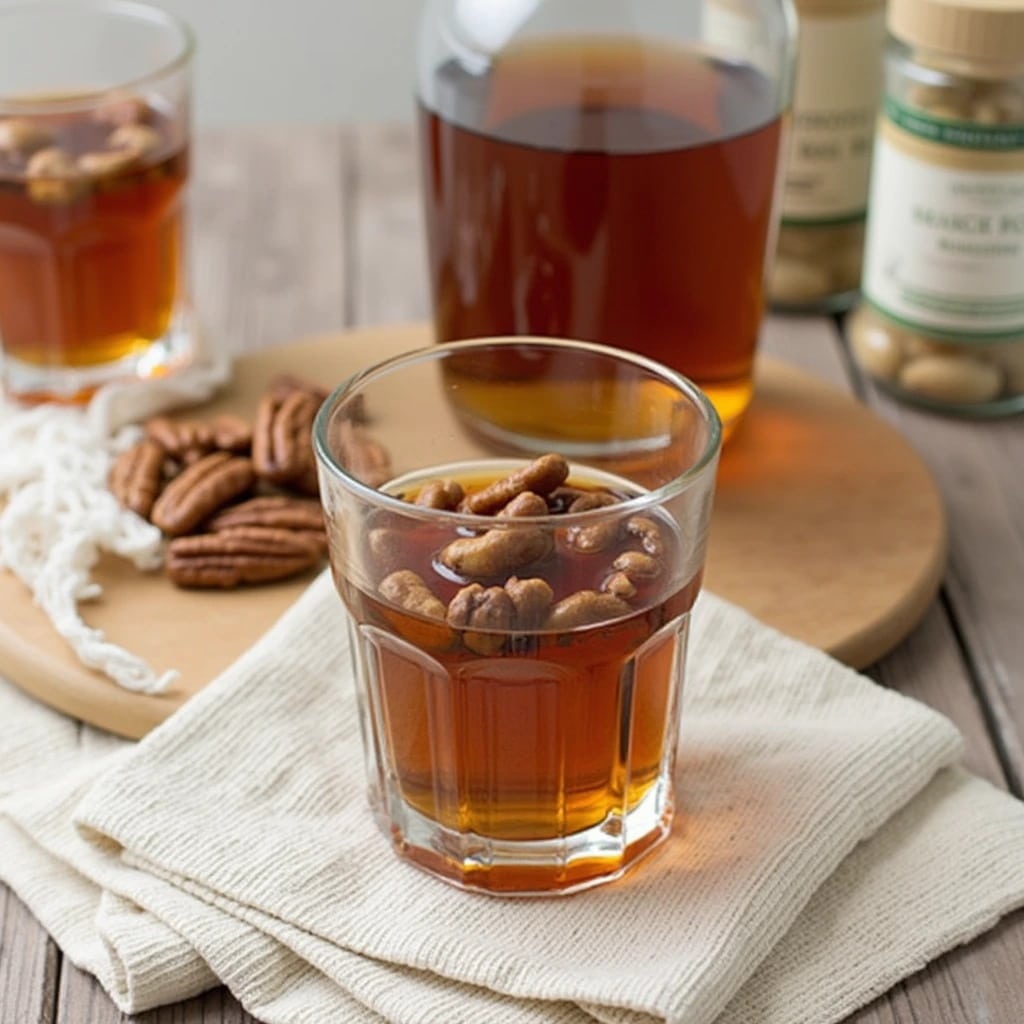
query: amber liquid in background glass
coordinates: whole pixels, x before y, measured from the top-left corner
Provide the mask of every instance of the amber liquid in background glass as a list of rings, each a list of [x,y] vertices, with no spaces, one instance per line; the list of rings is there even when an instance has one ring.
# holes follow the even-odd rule
[[[629,603],[637,610],[627,617],[565,633],[527,632],[510,635],[500,651],[488,657],[466,649],[444,623],[413,614],[339,578],[339,591],[372,651],[370,677],[375,683],[381,749],[387,748],[401,799],[421,814],[455,832],[500,840],[552,840],[598,826],[609,818],[628,813],[649,793],[665,763],[672,764],[676,735],[675,677],[684,655],[681,625],[699,593],[700,575],[683,581],[672,570],[682,556],[679,530],[663,515],[648,512],[659,522],[666,545],[663,573],[653,580],[638,581],[638,593]],[[521,578],[542,577],[553,587],[555,602],[581,589],[599,589],[617,553],[639,547],[637,540],[625,538],[600,553],[580,554],[558,543],[553,554],[517,573]],[[453,538],[451,527],[420,523],[402,530],[402,567],[415,571],[446,604],[464,584],[436,562],[439,550]],[[481,865],[477,885],[485,889],[562,889],[570,879],[550,866],[514,869]],[[608,870],[598,859],[570,869],[583,877]],[[627,862],[640,855],[658,836],[646,836],[646,844],[627,853]],[[474,490],[490,482],[476,474],[462,483]],[[447,872],[442,859],[423,862],[437,872]],[[482,583],[501,586],[506,577]],[[406,851],[416,861],[422,851]]]
[[[87,367],[110,363],[138,354],[167,333],[182,290],[183,256],[182,192],[187,176],[188,156],[167,118],[150,108],[147,122],[160,136],[163,144],[152,154],[112,175],[90,180],[67,200],[46,202],[34,199],[24,176],[24,165],[0,152],[0,341],[7,356],[32,366]],[[95,120],[88,112],[71,115],[31,118],[53,135],[54,143],[74,156],[103,151],[114,126]]]
[[[486,74],[472,75],[451,61],[435,72],[438,109],[420,108],[424,191],[436,328],[439,340],[515,334],[567,337],[605,343],[645,354],[690,376],[707,391],[728,426],[750,401],[752,361],[764,302],[763,271],[772,219],[780,129],[772,83],[757,70],[657,44],[593,39],[522,44],[503,52]]]

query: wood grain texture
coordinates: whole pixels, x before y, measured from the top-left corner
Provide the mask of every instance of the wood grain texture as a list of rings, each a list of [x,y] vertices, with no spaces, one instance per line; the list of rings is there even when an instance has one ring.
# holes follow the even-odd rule
[[[199,322],[210,343],[232,353],[252,351],[299,336],[339,328],[344,321],[347,205],[351,196],[343,186],[344,162],[352,148],[345,132],[335,127],[291,127],[268,130],[202,135],[198,142],[194,181],[190,188],[191,276]]]
[[[404,126],[368,125],[358,131],[352,151],[351,176],[352,230],[350,244],[350,324],[357,326],[425,320],[429,314],[426,262],[427,255],[419,188],[418,156],[411,131]]]
[[[20,900],[9,890],[0,885],[0,1020],[5,1024],[50,1024],[55,1013],[60,956],[58,948]]]
[[[411,131],[377,127],[349,133],[334,129],[294,130],[305,165],[298,178],[321,199],[315,224],[303,220],[311,206],[293,181],[278,130],[212,133],[201,139],[193,197],[195,293],[208,334],[234,351],[249,350],[302,333],[357,323],[422,319],[427,313],[422,231],[415,188],[416,158]],[[951,717],[966,735],[969,766],[994,781],[1024,777],[1024,629],[1024,473],[1024,438],[1019,421],[972,425],[904,409],[867,388],[868,401],[911,439],[938,479],[951,518],[951,558],[945,582],[945,603],[933,606],[918,629],[872,671],[881,682],[931,704]],[[1024,962],[1024,915],[1018,913],[969,946],[943,957],[853,1017],[846,1024],[1019,1024],[1024,1017],[1020,964]],[[61,977],[61,1005],[54,1013],[57,953],[19,901],[0,890],[0,1022],[125,1023],[93,981],[65,963]],[[848,364],[827,321],[784,319],[770,321],[764,349],[849,388]],[[134,1023],[242,1024],[251,1020],[222,989],[203,998],[132,1019]],[[267,202],[288,204],[313,241],[309,244],[278,215],[260,207]],[[271,217],[275,226],[268,236],[262,218]],[[260,185],[263,172],[272,173],[272,184]]]
[[[1024,620],[1024,468],[1024,425],[1020,417],[988,422],[953,419],[899,405],[865,380],[863,384],[870,405],[908,438],[929,465],[943,495],[950,518],[950,553],[945,592],[976,684],[982,694],[1012,788],[1020,796],[1024,791]]]
[[[944,523],[938,497],[922,464],[892,429],[820,379],[766,358],[758,363],[758,392],[745,423],[723,454],[713,510],[706,576],[707,586],[777,628],[860,668],[891,648],[917,623],[935,592],[944,556]],[[0,668],[12,682],[62,711],[125,736],[138,737],[173,712],[249,648],[299,596],[313,573],[271,586],[242,588],[229,592],[180,590],[159,573],[143,574],[122,560],[108,559],[96,568],[104,598],[83,609],[84,620],[161,671],[174,668],[181,676],[169,691],[156,697],[127,692],[79,664],[15,577],[0,575],[0,604],[8,610],[0,625]],[[259,398],[275,375],[285,371],[330,384],[375,361],[428,345],[431,331],[422,325],[361,328],[238,357],[231,386],[201,414],[233,413],[252,421]],[[434,461],[433,437],[462,437],[442,392],[398,394],[394,410],[375,409],[377,439],[389,448],[388,424],[407,425],[411,407],[431,428],[422,432],[422,463],[406,444],[396,452],[396,471]],[[488,457],[492,451],[467,448],[462,458]],[[881,518],[874,513],[883,502],[890,512]],[[183,648],[179,638],[187,630],[191,642]]]
[[[850,1018],[847,1024],[1020,1024],[1024,1010],[1019,964],[1024,963],[1024,912],[1019,911],[967,946],[943,956]],[[965,766],[998,786],[1007,786],[1002,761],[989,733],[987,708],[977,698],[971,671],[960,647],[956,623],[949,618],[942,602],[936,602],[915,631],[896,649],[874,666],[870,674],[882,683],[935,708],[955,722],[965,738]],[[773,317],[765,327],[764,349],[837,384],[856,389],[862,383],[851,375],[851,365],[842,348],[838,332],[826,321]],[[931,445],[943,443],[926,433],[918,438],[919,451],[938,453]],[[948,588],[953,571],[951,565],[945,577]],[[977,529],[969,520],[964,527]]]

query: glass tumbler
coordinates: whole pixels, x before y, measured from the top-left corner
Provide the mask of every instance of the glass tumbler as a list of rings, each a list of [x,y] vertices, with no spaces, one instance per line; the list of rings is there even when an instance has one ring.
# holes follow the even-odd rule
[[[737,425],[752,395],[752,369],[764,305],[768,255],[774,250],[784,118],[790,104],[796,17],[787,0],[429,0],[424,4],[419,43],[418,92],[423,186],[435,328],[439,341],[503,335],[536,335],[580,339],[626,348],[662,362],[693,379],[710,395],[729,433]]]
[[[189,160],[189,80],[193,41],[189,28],[163,10],[124,0],[34,4],[0,7],[0,377],[6,394],[21,400],[79,400],[112,379],[158,376],[188,361],[194,345],[186,308],[183,203]]]
[[[341,384],[321,409],[314,430],[333,572],[349,624],[372,807],[400,856],[462,887],[507,894],[566,893],[615,878],[667,835],[673,812],[673,772],[689,613],[699,590],[721,433],[718,417],[704,394],[686,378],[641,356],[583,342],[511,337],[438,345],[369,368]],[[481,392],[477,381],[508,359],[532,367],[530,375],[494,377]],[[512,407],[535,410],[510,435],[503,426]]]

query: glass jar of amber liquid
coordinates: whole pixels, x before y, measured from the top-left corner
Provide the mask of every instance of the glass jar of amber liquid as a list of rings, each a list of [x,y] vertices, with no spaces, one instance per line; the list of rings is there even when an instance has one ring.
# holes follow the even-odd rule
[[[193,344],[186,304],[183,222],[188,163],[188,100],[192,36],[187,27],[160,10],[125,0],[0,7],[0,380],[6,395],[21,400],[79,400],[113,379],[160,376],[189,361]]]
[[[766,253],[773,248],[782,118],[790,99],[795,22],[788,0],[729,0],[728,5],[679,0],[593,0],[584,4],[555,0],[431,0],[421,25],[418,91],[425,205],[436,332],[440,341],[502,335],[560,336],[622,346],[686,374],[708,392],[729,432],[750,401],[753,359],[764,305]],[[506,368],[509,374],[530,373],[519,363]]]

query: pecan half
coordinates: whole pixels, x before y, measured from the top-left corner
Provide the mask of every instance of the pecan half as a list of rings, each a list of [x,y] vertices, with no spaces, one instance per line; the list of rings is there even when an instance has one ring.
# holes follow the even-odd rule
[[[385,576],[399,569],[407,559],[407,554],[401,531],[388,527],[379,527],[370,530],[367,535],[367,544],[378,574]]]
[[[196,454],[206,454],[214,447],[213,434],[209,425],[203,422],[187,420],[173,420],[165,416],[158,416],[147,421],[145,425],[146,436],[158,442],[173,459],[185,462],[195,461]]]
[[[506,581],[504,588],[511,600],[515,609],[515,624],[518,629],[530,630],[538,628],[543,624],[553,601],[553,591],[549,584],[541,578],[518,579],[515,575]]]
[[[620,523],[616,520],[605,520],[583,526],[572,526],[566,532],[565,537],[567,545],[580,553],[589,554],[601,552],[607,549],[615,540],[619,531]]]
[[[637,588],[629,576],[624,572],[619,571],[611,574],[602,583],[601,590],[623,600],[628,600],[636,596]]]
[[[319,546],[321,550],[326,549],[326,533],[320,504],[316,500],[283,495],[253,498],[236,505],[224,508],[211,519],[205,528],[213,533],[240,527],[254,526],[295,531],[302,534]]]
[[[607,549],[617,538],[621,522],[615,518],[570,527],[565,534],[565,539],[568,546],[581,553],[595,553]],[[583,492],[569,504],[567,512],[571,514],[599,509],[618,503],[618,499],[608,491]]]
[[[552,607],[547,617],[545,628],[554,631],[567,631],[619,618],[630,614],[633,610],[629,604],[613,594],[589,590],[581,590],[566,597]]]
[[[365,429],[350,421],[344,421],[340,427],[340,437],[341,457],[350,473],[370,487],[379,487],[394,476],[390,456],[385,447],[369,437]]]
[[[378,586],[379,593],[387,600],[407,614],[399,613],[387,614],[397,632],[408,642],[419,648],[434,650],[446,650],[455,642],[455,634],[445,622],[446,604],[433,593],[421,577],[411,570],[397,570],[384,578]]]
[[[329,391],[305,379],[289,374],[279,374],[273,378],[267,388],[267,392],[282,400],[295,391],[307,393],[316,399],[319,406],[328,397]]]
[[[248,490],[256,479],[251,461],[225,452],[216,452],[202,458],[188,467],[168,484],[154,504],[150,520],[168,535],[177,536],[190,532],[225,504]]]
[[[464,498],[464,492],[462,486],[456,481],[446,479],[432,480],[424,485],[416,495],[414,501],[416,505],[442,510],[454,510]]]
[[[240,417],[228,414],[222,414],[213,418],[209,425],[213,446],[219,450],[232,452],[238,454],[247,454],[251,448],[252,440],[252,427]]]
[[[612,570],[624,574],[631,580],[655,578],[662,570],[662,565],[660,560],[649,554],[630,550],[623,552],[615,558],[612,564]]]
[[[144,518],[149,518],[155,501],[163,485],[165,452],[162,446],[152,439],[145,438],[120,454],[112,467],[109,478],[109,488],[121,505]]]
[[[637,515],[629,518],[625,525],[626,532],[640,540],[643,550],[649,555],[655,558],[660,558],[665,552],[665,541],[660,527],[651,517],[643,515]]]
[[[381,581],[378,587],[380,594],[393,603],[406,610],[422,617],[444,621],[446,614],[446,605],[430,589],[421,577],[411,570],[399,570],[391,573]]]
[[[524,491],[510,501],[495,514],[499,517],[510,518],[544,516],[548,514],[548,507],[546,501],[540,496],[531,491]]]
[[[465,498],[460,507],[461,511],[477,514],[491,514],[505,506],[522,492],[529,491],[544,496],[564,482],[569,472],[568,462],[559,454],[544,454],[528,465],[496,481],[479,491]]]
[[[475,537],[461,537],[451,542],[442,549],[439,556],[441,562],[459,576],[471,578],[486,578],[505,577],[547,556],[552,551],[553,543],[551,535],[542,528],[493,529]]]
[[[307,570],[318,563],[321,557],[320,548],[297,532],[260,527],[237,527],[212,534],[204,534],[177,538],[169,544],[165,563],[166,573],[175,584],[182,587],[231,589],[240,585],[262,583],[286,578]]]
[[[459,590],[449,604],[447,612],[447,625],[463,630],[462,641],[465,647],[474,652],[486,656],[496,654],[503,648],[508,637],[508,633],[517,612],[511,598],[504,588],[495,586],[485,588],[476,582]]]
[[[282,394],[271,389],[263,396],[259,405],[252,441],[252,458],[257,475],[279,485],[290,486],[309,494],[317,493],[316,470],[311,439],[313,421],[320,404],[316,397],[307,391],[292,390]]]

